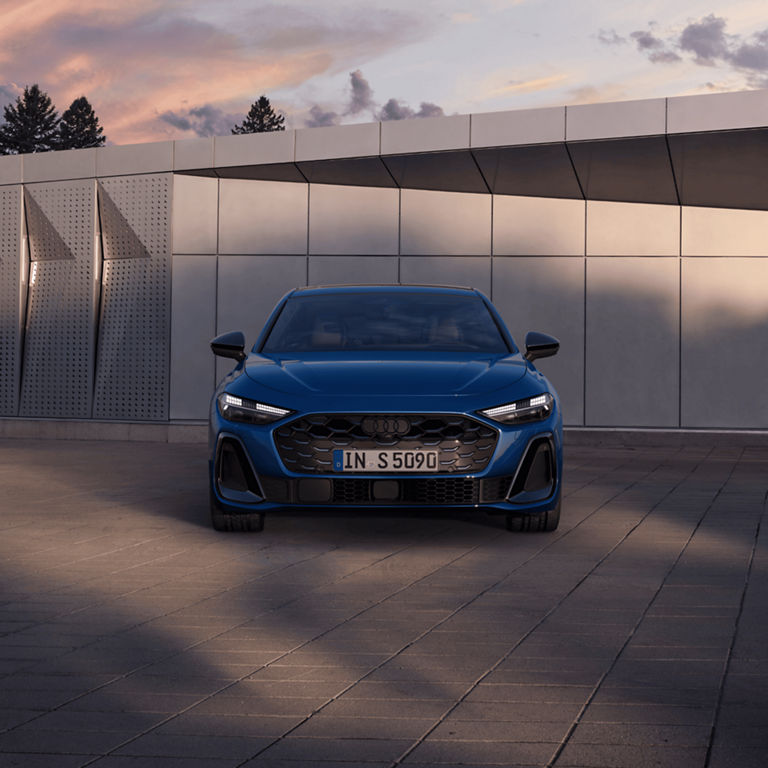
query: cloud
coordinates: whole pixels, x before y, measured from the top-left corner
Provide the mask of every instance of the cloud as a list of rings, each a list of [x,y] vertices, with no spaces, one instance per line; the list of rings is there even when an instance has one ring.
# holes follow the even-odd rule
[[[421,102],[418,110],[414,110],[407,104],[396,98],[390,98],[379,110],[378,105],[373,96],[373,89],[360,69],[350,72],[350,90],[348,104],[343,109],[343,115],[357,115],[366,111],[370,113],[372,119],[386,121],[413,118],[444,116],[444,110],[437,104],[425,101]],[[310,127],[336,125],[341,121],[341,117],[337,111],[315,104],[309,110],[309,115],[305,120],[305,126]]]
[[[635,40],[639,51],[645,54],[654,63],[668,63],[682,60],[681,54],[689,54],[696,65],[710,67],[725,65],[744,76],[749,87],[768,87],[768,29],[761,30],[747,36],[726,33],[727,18],[710,14],[695,21],[689,22],[679,34],[670,34],[662,38],[654,33],[655,24],[651,24],[649,29],[630,32],[630,37]]]
[[[621,45],[627,42],[625,38],[618,35],[615,29],[606,30],[602,29],[599,29],[596,36],[600,42],[606,45]]]
[[[17,97],[24,91],[16,85],[12,83],[10,84],[0,85],[0,108],[1,108],[13,102],[15,102]]]
[[[657,63],[669,63],[680,60],[680,56],[666,46],[666,42],[657,37],[649,30],[640,30],[630,33],[630,36],[636,43],[638,50],[647,54],[650,61]]]
[[[177,129],[194,133],[198,137],[220,136],[229,134],[233,126],[242,121],[243,115],[227,112],[210,104],[206,104],[201,106],[179,111],[168,110],[159,114],[159,119]]]
[[[699,21],[692,23],[685,27],[679,38],[679,45],[682,50],[693,53],[697,64],[710,66],[715,64],[716,59],[725,59],[728,55],[728,44],[725,34],[726,19],[710,14]]]
[[[415,113],[415,117],[435,117],[444,116],[444,110],[439,105],[429,102],[420,102],[420,109]]]
[[[335,125],[339,123],[339,115],[334,111],[325,111],[319,105],[314,105],[309,111],[310,116],[305,122],[306,127],[321,127]]]
[[[419,110],[415,111],[406,104],[395,98],[390,98],[383,106],[378,115],[378,119],[382,121],[393,121],[411,118],[434,117],[443,116],[444,112],[442,108],[434,103],[426,102],[421,102]]]
[[[373,109],[375,106],[373,99],[373,92],[369,83],[360,70],[358,69],[350,73],[350,83],[351,95],[349,105],[345,114],[358,114],[363,111]]]
[[[440,21],[416,6],[402,9],[352,7],[341,0],[329,0],[320,7],[304,0],[282,2],[238,3],[221,2],[213,10],[208,0],[134,0],[122,4],[109,0],[23,0],[3,13],[0,28],[0,68],[5,82],[37,82],[61,108],[85,93],[113,142],[124,143],[171,138],[180,130],[193,133],[219,129],[224,115],[243,115],[260,94],[295,88],[318,76],[351,69],[364,62],[425,38]],[[355,94],[355,104],[365,104],[365,89]]]

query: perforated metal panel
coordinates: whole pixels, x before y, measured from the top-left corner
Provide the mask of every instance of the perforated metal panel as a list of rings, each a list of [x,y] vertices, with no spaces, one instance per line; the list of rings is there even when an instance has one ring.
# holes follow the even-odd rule
[[[99,185],[99,206],[104,257],[93,417],[141,420],[166,420],[168,415],[168,385],[170,314],[170,173],[103,179]]]
[[[91,180],[27,185],[24,196],[30,263],[20,411],[21,416],[87,418],[90,414],[92,385],[94,324],[94,275],[96,255],[94,244],[94,184]]]
[[[101,184],[98,184],[98,192],[99,212],[101,224],[101,233],[103,252],[104,260],[119,259],[151,258],[149,253],[139,238],[133,231],[125,218]]]
[[[0,416],[16,415],[18,406],[18,391],[20,370],[19,327],[19,296],[21,245],[21,192],[18,186],[0,187]]]

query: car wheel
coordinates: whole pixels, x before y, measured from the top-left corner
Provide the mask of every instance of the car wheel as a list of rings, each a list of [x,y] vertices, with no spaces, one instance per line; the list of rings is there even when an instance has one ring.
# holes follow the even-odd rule
[[[245,513],[233,514],[224,512],[218,507],[212,497],[210,503],[211,520],[212,526],[216,531],[233,532],[259,532],[263,530],[264,526],[264,513]]]
[[[508,514],[506,518],[506,526],[508,531],[523,532],[550,532],[556,530],[559,523],[561,503],[559,498],[556,506],[550,510],[534,514],[514,513]]]

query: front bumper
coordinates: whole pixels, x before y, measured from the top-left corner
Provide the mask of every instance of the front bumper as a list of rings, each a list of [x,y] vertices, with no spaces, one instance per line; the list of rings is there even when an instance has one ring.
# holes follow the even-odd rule
[[[419,509],[471,508],[498,514],[542,512],[554,508],[560,496],[562,457],[562,433],[558,418],[554,415],[546,421],[522,426],[514,430],[501,429],[492,459],[482,472],[426,474],[418,473],[391,474],[292,472],[286,469],[276,450],[272,432],[280,426],[259,427],[222,421],[212,427],[212,455],[209,466],[212,501],[220,510],[233,514],[251,512],[268,513],[294,507],[306,508]]]

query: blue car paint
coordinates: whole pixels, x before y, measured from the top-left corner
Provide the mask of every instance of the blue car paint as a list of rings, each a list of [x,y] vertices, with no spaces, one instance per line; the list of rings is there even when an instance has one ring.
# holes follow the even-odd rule
[[[220,496],[214,477],[214,455],[220,434],[239,438],[257,475],[292,478],[339,478],[343,473],[303,474],[292,472],[283,465],[276,450],[273,431],[304,414],[329,413],[421,414],[426,412],[465,415],[488,424],[499,433],[499,440],[486,469],[467,476],[452,472],[449,476],[488,477],[514,476],[531,441],[549,435],[554,446],[557,470],[553,490],[548,497],[527,503],[500,502],[470,505],[494,513],[536,513],[551,509],[560,496],[562,477],[562,422],[559,399],[550,382],[519,351],[494,306],[478,291],[510,350],[508,354],[476,354],[428,351],[312,352],[296,356],[263,354],[259,351],[293,290],[283,297],[270,316],[246,360],[239,362],[217,387],[211,401],[209,431],[211,491],[219,508],[226,512],[272,512],[291,507],[312,508],[313,504],[238,503]],[[477,411],[546,392],[554,397],[554,408],[547,419],[509,427],[483,416]],[[290,415],[274,423],[256,425],[225,420],[218,411],[217,397],[224,392],[292,410]],[[302,290],[302,294],[326,292],[344,293],[383,290],[382,286],[336,286]],[[398,291],[466,291],[457,289],[416,286],[396,286]],[[394,474],[378,475],[355,472],[354,478],[406,477]],[[448,474],[418,473],[418,478],[444,477]],[[375,507],[387,509],[387,505],[377,502]],[[330,505],[326,503],[316,507],[327,510]],[[402,503],[390,507],[403,509]]]

